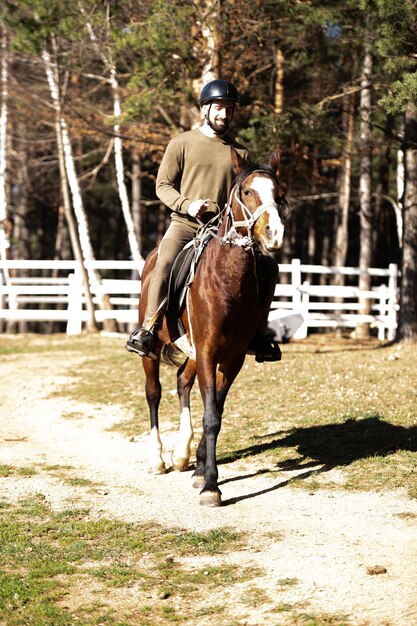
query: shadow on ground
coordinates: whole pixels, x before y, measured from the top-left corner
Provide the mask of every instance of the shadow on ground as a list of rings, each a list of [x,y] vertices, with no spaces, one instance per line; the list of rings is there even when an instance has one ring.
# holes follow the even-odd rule
[[[385,421],[381,416],[376,415],[360,420],[349,419],[342,423],[291,429],[274,433],[260,438],[261,442],[237,451],[219,460],[219,465],[245,458],[255,457],[263,452],[277,450],[284,447],[295,448],[299,456],[276,464],[275,468],[285,471],[307,470],[296,476],[297,480],[308,478],[312,475],[328,471],[335,468],[347,466],[356,461],[370,457],[385,457],[398,451],[417,451],[417,427],[404,427],[391,424]],[[262,491],[248,495],[234,498],[224,502],[225,505],[262,494],[288,485],[293,479],[289,479]],[[254,472],[257,475],[268,472],[270,469]],[[222,481],[224,483],[240,479],[236,477]],[[270,441],[261,441],[266,438]]]

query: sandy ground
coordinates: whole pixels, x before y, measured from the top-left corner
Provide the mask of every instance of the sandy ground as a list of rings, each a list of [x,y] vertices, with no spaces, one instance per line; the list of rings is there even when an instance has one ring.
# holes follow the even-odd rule
[[[413,626],[417,624],[417,501],[408,499],[403,492],[365,493],[317,490],[313,493],[289,487],[286,482],[293,474],[283,472],[278,479],[266,474],[254,475],[253,466],[232,463],[219,467],[224,506],[217,509],[199,507],[197,493],[191,486],[190,472],[151,476],[147,472],[147,433],[130,441],[117,432],[109,432],[108,428],[126,416],[119,406],[84,405],[50,396],[51,392],[65,384],[65,367],[75,366],[74,356],[59,363],[59,355],[49,355],[31,363],[26,356],[12,355],[0,361],[0,463],[20,467],[73,466],[76,477],[84,477],[100,484],[92,495],[91,489],[70,487],[48,470],[26,477],[7,477],[0,480],[0,500],[13,501],[28,494],[42,493],[54,509],[86,505],[97,515],[132,521],[157,520],[160,524],[201,531],[224,526],[248,532],[248,544],[242,552],[223,556],[223,562],[238,562],[262,568],[266,573],[254,582],[279,604],[300,607],[304,613],[346,616],[343,623],[360,626]],[[271,615],[268,601],[251,610],[247,606],[239,607],[236,599],[236,624],[290,624],[287,613]],[[168,430],[162,433],[167,456],[174,443],[175,433]],[[368,569],[376,566],[386,569],[385,573],[371,574]],[[68,414],[76,412],[83,416],[78,419],[68,419]],[[292,579],[297,582],[288,586],[281,582]]]

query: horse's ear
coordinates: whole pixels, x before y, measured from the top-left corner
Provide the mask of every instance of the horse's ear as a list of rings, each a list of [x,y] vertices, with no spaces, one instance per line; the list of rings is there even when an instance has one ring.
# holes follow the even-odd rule
[[[280,174],[280,157],[278,153],[277,152],[273,152],[270,157],[269,161],[269,165],[273,170],[278,177]]]
[[[250,163],[248,160],[243,157],[233,148],[231,148],[232,165],[235,175],[247,169]]]

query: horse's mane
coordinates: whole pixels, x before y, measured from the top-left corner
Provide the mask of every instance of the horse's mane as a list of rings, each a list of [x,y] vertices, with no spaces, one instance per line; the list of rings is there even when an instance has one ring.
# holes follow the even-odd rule
[[[237,174],[234,181],[234,184],[238,185],[238,186],[242,184],[245,179],[251,174],[256,171],[257,172],[265,173],[275,179],[276,179],[276,174],[272,167],[265,163],[260,165],[251,163],[245,169]]]

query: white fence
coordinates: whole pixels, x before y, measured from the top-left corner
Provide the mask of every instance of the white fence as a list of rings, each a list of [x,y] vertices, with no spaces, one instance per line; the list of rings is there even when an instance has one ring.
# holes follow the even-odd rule
[[[354,328],[363,322],[377,329],[379,339],[394,339],[397,324],[398,302],[398,269],[394,263],[387,269],[370,268],[367,273],[371,276],[372,286],[369,291],[360,291],[358,284],[360,269],[352,267],[332,267],[302,264],[295,258],[291,264],[279,264],[280,278],[275,290],[275,296],[271,306],[270,321],[278,334],[302,338],[306,337],[311,328]],[[77,334],[81,332],[87,319],[87,313],[80,269],[75,261],[1,261],[0,270],[5,268],[11,277],[7,283],[0,271],[0,323],[3,327],[9,321],[52,322],[64,322],[67,334]],[[100,285],[93,290],[94,301],[97,305],[100,292],[108,293],[113,310],[95,310],[97,323],[107,318],[114,319],[125,328],[137,325],[137,307],[141,284],[139,278],[132,278],[137,268],[133,261],[96,261],[91,265],[104,276]],[[345,276],[345,286],[334,284],[336,275]],[[369,301],[369,312],[363,314],[363,301]]]

